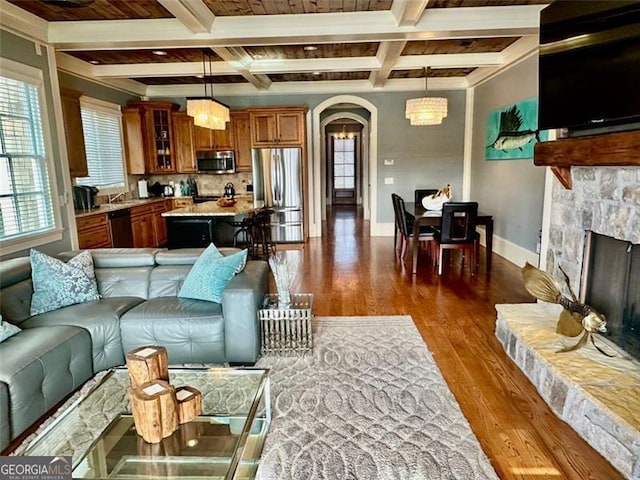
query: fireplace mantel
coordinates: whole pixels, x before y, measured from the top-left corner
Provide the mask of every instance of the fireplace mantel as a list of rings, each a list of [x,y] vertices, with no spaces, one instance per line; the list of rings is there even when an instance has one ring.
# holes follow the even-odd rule
[[[640,130],[627,132],[613,133],[586,137],[566,138],[553,141],[536,143],[534,153],[534,164],[540,166],[549,166],[560,182],[566,189],[572,189],[571,166],[578,166],[590,167],[597,166],[640,166]]]

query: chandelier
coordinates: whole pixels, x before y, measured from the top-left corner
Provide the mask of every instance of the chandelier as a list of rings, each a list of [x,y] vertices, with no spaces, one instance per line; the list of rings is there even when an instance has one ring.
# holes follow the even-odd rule
[[[187,98],[187,115],[194,117],[194,125],[215,130],[226,130],[226,123],[230,121],[230,115],[229,108],[225,105],[213,99],[213,88],[211,58],[210,54],[206,54],[208,58],[210,86],[208,85],[205,52],[203,51],[203,74],[205,92],[203,97]]]
[[[409,119],[411,125],[437,125],[441,124],[443,119],[447,116],[448,111],[447,102],[447,98],[437,97],[427,97],[427,91],[428,69],[423,67],[423,73],[425,80],[425,97],[409,99],[406,102],[405,118]]]

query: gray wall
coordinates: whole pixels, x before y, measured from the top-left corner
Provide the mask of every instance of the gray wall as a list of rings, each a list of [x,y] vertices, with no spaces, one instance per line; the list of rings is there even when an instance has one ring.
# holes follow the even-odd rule
[[[0,56],[38,69],[43,72],[44,93],[48,118],[43,118],[43,121],[48,123],[52,151],[46,154],[52,157],[55,168],[58,193],[61,194],[65,191],[63,179],[64,174],[68,175],[68,171],[63,172],[60,163],[60,146],[58,140],[53,102],[52,86],[51,86],[46,49],[41,48],[41,55],[36,54],[34,43],[21,37],[12,34],[0,29]],[[63,238],[59,241],[35,247],[37,249],[51,255],[71,248],[71,238],[68,226],[69,222],[65,206],[61,205],[59,209],[63,230]],[[4,254],[0,250],[0,258],[6,259],[29,254],[27,249],[10,254]]]
[[[440,126],[411,126],[404,115],[406,99],[423,96],[421,92],[404,92],[353,94],[374,104],[378,109],[378,155],[377,222],[393,222],[393,210],[390,197],[392,192],[404,196],[406,202],[412,202],[415,188],[438,188],[450,183],[452,187],[454,199],[461,199],[462,185],[465,105],[465,91],[446,91],[436,93],[449,99],[448,116]],[[304,106],[311,110],[319,104],[334,95],[290,95],[286,96],[272,95],[233,97],[214,96],[231,108],[244,108],[264,106]],[[184,106],[185,98],[165,98],[157,100],[171,101]],[[394,177],[394,185],[384,185],[384,177]],[[395,159],[395,166],[384,166],[384,159]],[[331,109],[329,113],[335,113],[342,110]],[[346,107],[345,112],[354,110]]]
[[[487,116],[491,111],[537,95],[537,57],[533,56],[476,88],[474,94],[474,104],[471,179],[471,199],[478,201],[481,210],[493,214],[495,223],[494,234],[535,253],[541,227],[543,203],[545,168],[533,166],[533,159],[485,161],[485,128]]]
[[[126,105],[129,101],[138,101],[140,97],[116,90],[112,88],[78,77],[69,74],[64,72],[59,72],[59,82],[61,88],[66,88],[78,91],[89,97],[95,98],[104,101],[118,104],[122,106]]]

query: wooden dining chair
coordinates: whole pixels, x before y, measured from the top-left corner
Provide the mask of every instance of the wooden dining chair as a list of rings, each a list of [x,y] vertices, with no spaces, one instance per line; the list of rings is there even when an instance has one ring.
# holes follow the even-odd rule
[[[398,246],[394,245],[396,255],[400,260],[405,261],[408,246],[413,238],[413,216],[408,214],[405,207],[405,203],[403,198],[396,194],[392,194],[392,198],[394,206],[394,211],[396,222],[396,227],[399,233],[400,245],[400,252],[398,252]],[[430,227],[421,227],[418,240],[422,242],[431,242],[434,238],[435,230]]]
[[[432,195],[438,192],[440,190],[438,189],[415,189],[414,192],[414,202],[417,204],[422,204],[422,199],[427,196]]]
[[[478,202],[448,202],[443,205],[441,225],[436,230],[434,237],[437,255],[433,255],[437,262],[439,276],[443,274],[444,252],[447,250],[463,250],[463,267],[466,252],[470,252],[471,259],[470,264],[472,275],[476,273],[479,254],[479,235],[476,231],[476,221],[478,209]]]

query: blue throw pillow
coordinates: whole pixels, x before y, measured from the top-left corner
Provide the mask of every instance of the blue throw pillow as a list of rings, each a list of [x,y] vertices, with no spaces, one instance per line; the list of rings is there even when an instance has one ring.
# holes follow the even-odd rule
[[[0,314],[0,343],[12,336],[20,332],[21,330],[20,328],[8,322],[2,320],[2,316]]]
[[[218,303],[222,303],[222,293],[228,283],[235,275],[243,270],[246,263],[248,253],[246,249],[228,256],[223,256],[212,244],[197,259],[186,278],[177,297],[196,299],[210,301]]]
[[[83,251],[66,263],[62,261],[32,249],[30,253],[32,272],[32,279],[34,292],[32,296],[30,314],[35,315],[58,309],[69,305],[97,300],[100,298],[97,285],[91,253],[87,251]]]

